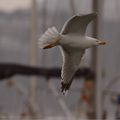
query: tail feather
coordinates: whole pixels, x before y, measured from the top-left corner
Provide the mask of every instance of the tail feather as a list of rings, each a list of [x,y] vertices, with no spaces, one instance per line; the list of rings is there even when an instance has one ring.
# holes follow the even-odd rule
[[[53,47],[53,46],[57,45],[58,40],[60,39],[60,35],[56,28],[54,27],[50,28],[41,36],[41,37],[38,41],[39,47],[42,48],[47,48],[47,46],[49,46]],[[54,45],[54,44],[55,44],[56,45]]]

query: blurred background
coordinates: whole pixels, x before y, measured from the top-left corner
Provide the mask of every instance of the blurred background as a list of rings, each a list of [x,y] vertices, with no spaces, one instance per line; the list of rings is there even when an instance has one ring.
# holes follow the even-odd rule
[[[89,119],[93,118],[108,119],[108,118],[119,119],[120,111],[120,101],[119,97],[120,93],[119,85],[120,85],[119,79],[120,73],[120,63],[119,65],[120,57],[120,32],[120,1],[118,0],[23,0],[0,0],[0,64],[6,63],[13,64],[18,64],[22,65],[31,66],[47,69],[61,68],[62,63],[62,59],[61,54],[58,47],[53,48],[48,50],[42,50],[38,48],[37,41],[39,37],[43,34],[48,27],[56,26],[56,28],[60,31],[64,23],[67,19],[73,15],[78,13],[85,14],[93,12],[98,12],[98,19],[94,20],[88,27],[86,34],[100,39],[101,40],[107,40],[107,45],[103,47],[95,48],[87,50],[85,55],[81,62],[80,67],[81,71],[87,68],[88,72],[91,70],[95,77],[91,77],[86,79],[86,77],[77,77],[73,83],[71,87],[70,91],[66,97],[62,96],[60,92],[60,77],[48,77],[44,76],[34,77],[30,77],[18,75],[4,79],[7,81],[0,81],[0,119],[16,119],[16,117],[19,119],[34,118],[38,118],[41,120],[48,120],[52,119],[65,120]],[[0,66],[0,72],[4,69]],[[0,74],[2,76],[2,72]]]

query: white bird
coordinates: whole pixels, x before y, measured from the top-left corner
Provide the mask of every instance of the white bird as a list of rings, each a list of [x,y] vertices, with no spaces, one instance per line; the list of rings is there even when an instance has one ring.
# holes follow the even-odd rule
[[[86,36],[85,33],[87,26],[93,19],[97,17],[97,14],[95,13],[90,13],[92,14],[82,15],[76,15],[69,19],[64,25],[60,33],[59,33],[55,27],[49,28],[41,37],[38,42],[39,42],[39,47],[45,49],[51,48],[55,46],[60,46],[60,48],[63,58],[63,62],[61,74],[61,92],[64,94],[66,94],[70,87],[74,76],[79,67],[80,62],[82,57],[85,52],[85,49],[95,46],[107,44],[106,43],[105,41],[98,40],[98,39]]]

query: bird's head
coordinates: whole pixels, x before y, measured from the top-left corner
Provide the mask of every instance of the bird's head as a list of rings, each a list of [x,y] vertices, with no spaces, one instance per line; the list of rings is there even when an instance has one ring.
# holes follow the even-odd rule
[[[86,38],[86,46],[89,48],[94,46],[105,45],[107,43],[105,41],[96,39],[97,38],[87,37]]]
[[[107,43],[105,41],[101,40],[95,40],[94,43],[95,46],[101,45],[105,45]]]

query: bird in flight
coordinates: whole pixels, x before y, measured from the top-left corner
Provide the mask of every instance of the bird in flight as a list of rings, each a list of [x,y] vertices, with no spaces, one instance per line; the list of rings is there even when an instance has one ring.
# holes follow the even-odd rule
[[[72,17],[68,20],[65,23],[60,33],[59,33],[55,27],[52,27],[47,30],[41,37],[38,41],[39,47],[43,49],[47,49],[51,48],[55,46],[59,46],[63,57],[63,62],[61,74],[61,92],[65,95],[68,91],[70,87],[73,80],[73,78],[77,70],[78,70],[81,59],[84,54],[86,49],[89,48],[96,46],[103,45],[107,44],[106,43],[105,41],[98,40],[98,39],[86,36],[85,34],[87,26],[91,21],[97,17],[97,14],[95,13],[89,13],[91,14],[81,15],[76,15]]]

